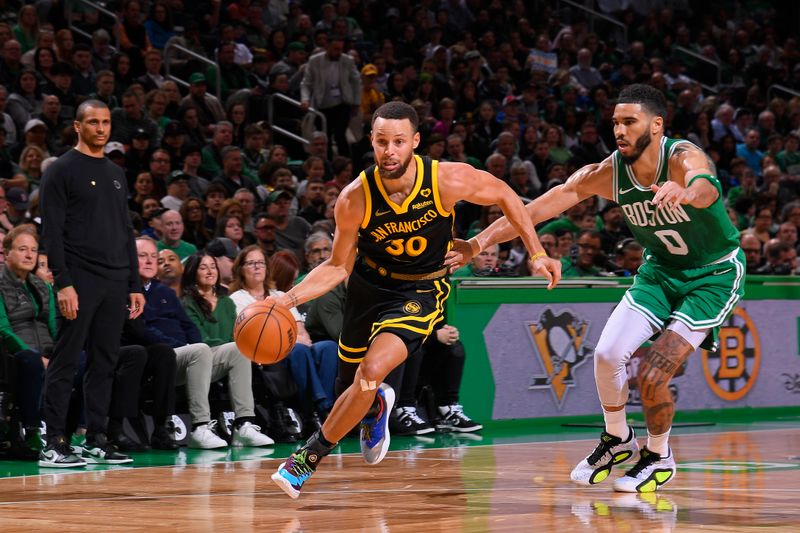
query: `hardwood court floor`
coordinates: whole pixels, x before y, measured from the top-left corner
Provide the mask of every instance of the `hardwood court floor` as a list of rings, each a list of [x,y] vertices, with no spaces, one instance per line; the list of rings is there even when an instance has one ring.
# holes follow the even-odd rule
[[[589,489],[572,485],[567,478],[573,465],[595,445],[595,430],[534,437],[485,437],[483,443],[447,437],[450,447],[437,449],[422,448],[414,438],[395,439],[393,449],[381,464],[370,467],[357,454],[331,455],[307,485],[299,500],[290,500],[268,478],[290,448],[284,445],[271,456],[244,453],[239,462],[212,462],[228,458],[224,452],[193,452],[175,455],[178,465],[52,473],[0,479],[0,531],[176,531],[355,532],[435,532],[606,531],[614,533],[672,531],[800,531],[800,461],[792,457],[800,454],[800,429],[796,423],[762,425],[760,430],[678,430],[671,443],[680,468],[676,479],[657,495],[644,496],[613,493],[609,482]],[[205,458],[211,464],[197,464]]]

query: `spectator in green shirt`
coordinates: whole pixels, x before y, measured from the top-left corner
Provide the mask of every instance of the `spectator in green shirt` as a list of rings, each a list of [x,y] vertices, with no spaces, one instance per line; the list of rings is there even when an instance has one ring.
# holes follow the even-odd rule
[[[601,237],[600,233],[594,230],[585,230],[580,233],[577,243],[578,247],[578,252],[576,257],[565,256],[561,258],[563,277],[573,277],[596,276],[600,274],[600,270],[596,265],[602,254]]]
[[[492,272],[497,268],[499,255],[499,246],[495,244],[475,255],[470,263],[455,271],[451,276],[454,277],[465,277],[479,275],[486,275]]]
[[[255,417],[251,362],[240,353],[233,341],[233,331],[236,318],[236,306],[231,298],[222,294],[216,262],[213,256],[203,252],[187,257],[181,282],[183,298],[182,303],[188,316],[197,326],[201,333],[202,342],[210,347],[213,358],[211,382],[227,376],[231,406],[235,413],[233,439],[233,446],[261,446],[273,444],[273,440],[261,433],[260,427],[254,424]]]
[[[174,210],[167,210],[161,216],[162,237],[158,244],[158,251],[166,249],[174,251],[182,261],[183,260],[197,251],[196,246],[181,239],[184,232],[184,224],[181,216],[179,212]]]
[[[586,206],[582,202],[571,207],[560,217],[544,225],[537,233],[554,233],[560,229],[565,229],[573,233],[577,233],[580,229],[581,222],[586,211]]]

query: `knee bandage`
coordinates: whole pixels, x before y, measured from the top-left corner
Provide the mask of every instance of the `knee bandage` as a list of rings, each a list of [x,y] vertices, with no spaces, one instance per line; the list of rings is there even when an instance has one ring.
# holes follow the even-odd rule
[[[361,390],[365,392],[368,391],[376,390],[377,386],[377,382],[375,381],[369,381],[362,378],[360,381]]]

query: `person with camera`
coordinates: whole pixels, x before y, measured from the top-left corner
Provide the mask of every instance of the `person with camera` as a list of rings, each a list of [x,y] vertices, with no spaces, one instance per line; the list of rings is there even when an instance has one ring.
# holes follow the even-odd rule
[[[756,270],[755,274],[760,275],[793,275],[797,269],[797,251],[790,245],[777,239],[770,239],[765,246],[765,264]]]
[[[600,233],[594,230],[583,230],[579,235],[577,242],[577,254],[571,254],[561,258],[563,277],[577,277],[596,276],[601,275],[601,269],[596,265],[604,263],[604,255],[602,249],[602,241]]]
[[[621,277],[634,276],[638,273],[638,269],[642,265],[644,248],[634,238],[626,238],[617,243],[616,250],[616,254],[614,266],[618,267],[611,272],[613,275]]]

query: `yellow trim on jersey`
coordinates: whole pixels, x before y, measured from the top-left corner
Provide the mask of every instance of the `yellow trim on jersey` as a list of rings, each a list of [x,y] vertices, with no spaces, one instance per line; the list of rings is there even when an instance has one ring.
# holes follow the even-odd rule
[[[357,348],[353,348],[343,344],[340,339],[338,343],[339,348],[352,353],[359,353],[366,352],[368,348],[367,347]]]
[[[363,170],[358,177],[361,181],[364,192],[365,198],[365,211],[363,219],[360,228],[365,229],[368,225],[371,217],[372,205],[371,192],[366,174]]]
[[[445,217],[449,217],[452,213],[446,211],[442,205],[438,181],[438,168],[439,160],[432,160],[432,185],[434,201],[437,210],[441,216]]]
[[[415,155],[412,157],[416,160],[417,169],[414,186],[409,194],[400,206],[391,200],[384,187],[377,166],[375,168],[374,175],[377,188],[391,209],[397,214],[402,214],[406,213],[410,204],[416,197],[421,189],[424,178],[424,166],[422,160],[419,156]]]
[[[424,329],[419,328],[400,323],[386,324],[381,323],[379,328],[371,334],[370,339],[374,339],[381,331],[387,328],[404,329],[419,333],[427,337],[432,333],[433,327],[441,321],[445,317],[440,316],[430,324],[428,328]]]
[[[363,360],[365,356],[362,356],[358,358],[352,358],[344,356],[341,351],[338,351],[338,357],[343,361],[349,363],[359,363]]]
[[[439,281],[434,282],[437,290],[436,299],[436,306],[435,310],[423,317],[406,316],[389,319],[373,324],[370,339],[371,341],[382,330],[388,328],[396,328],[405,329],[428,336],[432,331],[434,326],[444,318],[443,313],[443,309],[444,303],[450,292],[450,284],[443,280],[440,282],[445,285],[447,289],[446,293],[442,288]],[[427,323],[427,327],[420,327],[407,324],[410,321]]]
[[[357,348],[353,348],[345,345],[339,340],[338,345],[339,348],[338,353],[339,358],[346,362],[353,363],[359,363],[363,360],[368,349],[367,347]],[[361,356],[353,357],[349,357],[342,352],[348,352],[348,355],[361,354]]]

